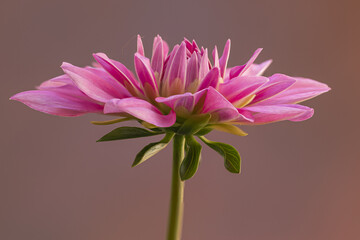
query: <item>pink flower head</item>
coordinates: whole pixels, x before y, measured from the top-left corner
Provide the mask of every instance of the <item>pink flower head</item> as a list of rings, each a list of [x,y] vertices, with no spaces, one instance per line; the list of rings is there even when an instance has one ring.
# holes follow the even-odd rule
[[[175,45],[170,53],[168,45],[160,36],[155,36],[151,58],[146,57],[140,36],[137,38],[137,51],[134,56],[135,74],[119,62],[111,59],[103,53],[97,53],[93,55],[97,63],[92,67],[77,67],[65,62],[61,66],[65,74],[44,82],[35,90],[27,91],[16,94],[10,98],[19,101],[36,110],[50,114],[62,116],[77,116],[86,113],[101,113],[115,115],[137,120],[162,128],[182,126],[187,120],[206,115],[206,127],[242,135],[246,134],[233,125],[252,125],[263,124],[286,120],[295,121],[304,121],[313,115],[314,109],[297,104],[330,90],[327,85],[310,79],[287,76],[283,74],[275,74],[269,77],[262,76],[263,72],[270,66],[271,60],[258,64],[253,63],[262,49],[257,49],[253,55],[246,64],[229,68],[227,67],[230,51],[230,40],[227,41],[220,58],[216,47],[209,53],[208,49],[199,48],[195,41],[183,40],[180,45]],[[212,55],[212,61],[209,60],[209,54]]]

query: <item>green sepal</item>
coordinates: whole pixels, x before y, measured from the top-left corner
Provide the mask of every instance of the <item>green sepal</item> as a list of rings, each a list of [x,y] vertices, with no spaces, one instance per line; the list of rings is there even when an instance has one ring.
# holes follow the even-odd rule
[[[200,114],[202,115],[197,115],[193,116],[185,121],[179,129],[178,128],[177,134],[184,135],[192,135],[196,133],[205,127],[208,123],[211,117],[211,115],[209,114]]]
[[[140,164],[156,154],[165,148],[174,136],[174,133],[167,133],[163,139],[161,141],[157,142],[151,143],[144,147],[136,156],[134,162],[133,161],[132,167],[134,167]]]
[[[162,132],[157,132],[151,131],[147,129],[135,127],[120,127],[113,130],[102,137],[98,140],[96,141],[98,142],[109,141],[127,139],[145,137],[152,136],[160,134],[162,134]]]
[[[188,180],[189,179],[194,176],[198,168],[200,160],[202,146],[195,139],[192,135],[187,135],[186,138],[186,143],[187,147],[185,157],[181,164],[180,169],[180,177],[182,181]]]
[[[211,132],[213,129],[209,127],[204,127],[206,128],[203,128],[197,132],[195,132],[197,133],[193,135],[199,136],[203,136]]]
[[[227,170],[232,173],[240,173],[241,169],[241,159],[240,155],[236,149],[232,146],[231,145],[219,142],[214,142],[209,140],[202,136],[198,137],[208,146],[217,152],[224,157],[224,165]]]

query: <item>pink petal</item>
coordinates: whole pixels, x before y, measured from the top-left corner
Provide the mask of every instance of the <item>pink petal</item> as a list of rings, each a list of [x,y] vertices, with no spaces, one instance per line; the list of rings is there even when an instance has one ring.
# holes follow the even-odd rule
[[[183,42],[185,43],[187,51],[188,50],[190,54],[190,55],[194,52],[192,43],[186,38],[184,38]]]
[[[219,59],[217,47],[215,46],[213,50],[212,55],[213,55],[214,67],[216,67],[220,68]]]
[[[48,80],[42,83],[41,84],[38,88],[39,89],[55,88],[67,85],[74,85],[74,84],[70,77],[65,74],[58,76]]]
[[[265,84],[256,92],[256,96],[251,103],[251,105],[256,104],[267,99],[269,99],[284,91],[294,84],[296,81],[295,79],[282,74],[275,74],[270,77],[269,76],[269,81]]]
[[[169,66],[169,76],[170,86],[172,82],[173,81],[177,78],[184,80],[185,80],[186,72],[186,56],[185,52],[186,48],[185,49],[185,44],[181,44],[176,54],[175,55],[171,64],[171,66]]]
[[[195,40],[193,40],[192,43],[194,51],[199,52],[199,48]]]
[[[186,79],[185,90],[190,92],[194,92],[196,91],[199,80],[199,64],[197,56],[197,54],[192,54],[187,64],[187,69],[186,74],[187,72]]]
[[[157,57],[154,57],[157,59],[162,59],[162,67],[161,65],[162,71],[163,71],[166,59],[167,59],[167,57],[169,49],[168,45],[158,34],[154,39],[153,44],[152,57],[153,59],[156,52]],[[157,65],[159,64],[158,62],[152,62],[156,60],[154,59],[155,60],[152,59],[151,63],[154,71],[158,70],[161,68]],[[154,63],[158,67],[153,66]],[[160,51],[161,48],[162,52],[158,52],[157,51]],[[161,73],[161,75],[159,74],[160,78],[162,75]],[[162,56],[162,58],[160,57],[158,56]]]
[[[272,62],[272,60],[268,60],[260,64],[254,64],[254,63],[250,65],[250,66],[247,70],[242,73],[242,76],[261,76],[270,65]]]
[[[302,121],[307,119],[313,116],[314,110],[311,108],[305,106],[294,104],[284,104],[282,105],[276,105],[256,106],[246,107],[242,109],[245,111],[249,111],[253,113],[254,123],[252,124],[262,124],[280,121],[286,120],[295,121]]]
[[[186,47],[185,43],[182,43],[180,47],[179,46],[177,50],[175,53],[175,46],[171,55],[167,66],[166,67],[163,83],[162,95],[167,96],[176,94],[180,93],[184,91],[185,84],[186,70],[186,66],[187,62],[186,57]]]
[[[63,70],[72,81],[73,83],[70,85],[74,85],[87,95],[97,101],[104,102],[112,98],[121,98],[130,96],[129,92],[118,82],[110,76],[102,69],[88,67],[84,68],[77,67],[72,65],[68,63],[63,63],[61,67]]]
[[[160,86],[160,78],[161,78],[163,73],[164,61],[167,54],[167,50],[165,53],[164,47],[164,43],[161,38],[161,37],[158,36],[158,37],[154,39],[154,44],[152,56],[151,61],[151,66],[156,76],[158,86]]]
[[[195,98],[193,94],[188,92],[187,93],[176,95],[175,95],[168,97],[160,97],[156,98],[156,101],[160,103],[164,103],[165,104],[175,111],[177,114],[179,110],[181,111],[182,109],[180,108],[184,108],[188,113],[191,113],[193,110],[195,103]]]
[[[262,50],[262,48],[258,48],[254,53],[253,55],[248,61],[245,65],[234,67],[230,72],[230,79],[231,79],[238,76],[243,75],[241,74],[248,70],[250,66],[251,66]]]
[[[167,43],[158,35],[154,38],[153,45],[153,54],[154,56],[154,52],[158,44],[161,44],[162,45],[164,58],[168,55],[169,48]]]
[[[101,78],[105,80],[104,81],[114,82],[114,81],[113,77],[106,72],[103,68],[85,67],[85,69],[96,75]],[[133,96],[130,93],[122,84],[119,84],[115,83],[116,87],[119,94],[118,98],[125,98]]]
[[[219,61],[220,69],[220,74],[224,79],[225,70],[226,70],[229,57],[230,51],[230,47],[231,43],[230,39],[228,39],[225,46],[223,51],[223,55],[221,57]]]
[[[212,68],[201,82],[199,87],[198,90],[199,91],[209,87],[217,88],[217,86],[219,81],[220,73],[219,68],[215,67],[216,68]]]
[[[293,79],[297,80],[294,84],[284,91],[280,93],[274,97],[264,101],[258,104],[264,105],[275,104],[289,104],[298,103],[312,98],[317,96],[330,90],[330,89],[327,85],[311,79],[301,78],[297,77]]]
[[[134,61],[135,65],[136,72],[145,92],[145,95],[151,99],[153,99],[159,95],[157,83],[152,69],[150,63],[149,59],[143,56],[138,53],[135,53]]]
[[[91,113],[102,112],[103,107],[99,104],[95,102],[80,91],[74,86],[67,85],[56,88],[54,87],[47,90],[35,90],[22,92],[15,95],[10,98],[11,100],[15,100],[19,101],[32,108],[38,111],[43,112],[49,114],[61,116],[77,116],[81,115],[85,113]]]
[[[230,69],[228,77],[229,79],[226,80],[230,80],[240,75],[240,71],[241,73],[244,68],[245,68],[246,64],[242,65],[233,67]]]
[[[201,81],[206,76],[209,71],[209,65],[208,52],[206,48],[204,51],[203,49],[203,53],[202,57],[201,54],[198,54],[199,62],[200,62],[199,69],[199,80]]]
[[[140,35],[137,35],[137,53],[141,55],[141,56],[145,56],[144,49],[141,37]]]
[[[105,102],[113,98],[119,98],[123,97],[123,93],[122,88],[118,82],[114,79],[110,78],[102,78],[96,74],[95,74],[88,69],[77,67],[72,65],[68,63],[63,63],[61,67],[68,76],[73,80],[75,84],[80,90],[93,99],[101,102]]]
[[[252,76],[244,77],[246,76],[239,76],[225,83],[219,85],[219,92],[226,97],[229,101],[233,103],[239,100],[252,94],[258,89],[262,86],[269,81],[269,79],[265,77],[259,76],[258,77]]]
[[[206,95],[208,90],[204,88],[204,90],[196,92],[195,94],[189,93],[189,92],[168,97],[160,97],[156,98],[157,102],[166,104],[168,106],[176,112],[177,112],[179,108],[183,107],[184,108],[189,112],[193,111],[195,106],[199,101],[200,99]]]
[[[201,110],[201,113],[209,113],[213,116],[212,117],[211,121],[216,122],[225,122],[230,121],[239,117],[239,113],[237,109],[222,95],[216,90],[214,88],[210,87],[208,89],[207,87],[207,92],[206,97]]]
[[[126,113],[131,115],[137,118],[159,127],[170,127],[175,123],[176,119],[176,115],[172,110],[168,115],[164,115],[154,106],[148,102],[144,100],[136,98],[127,98],[125,99],[113,99],[105,104],[104,111],[105,114],[110,113]]]
[[[254,119],[251,112],[250,111],[246,111],[240,108],[240,110],[238,107],[238,111],[240,115],[241,116],[237,119],[233,121],[238,122],[254,122]]]
[[[184,38],[184,41],[183,41],[186,45],[186,49],[188,50],[189,56],[193,54],[195,52],[199,52],[199,49],[194,39],[191,43],[187,38]]]
[[[177,52],[180,46],[177,43],[173,48],[173,49],[169,55],[168,55],[166,59],[165,57],[164,65],[164,69],[165,73],[164,74],[164,79],[169,73],[169,68],[168,66],[172,63],[173,59]]]
[[[140,89],[137,81],[133,75],[130,70],[127,69],[124,65],[119,62],[112,60],[109,58],[103,53],[96,53],[98,54],[93,54],[93,56],[98,63],[111,75],[117,80],[124,86],[128,89],[129,92],[135,96],[137,96],[142,93],[142,90]]]

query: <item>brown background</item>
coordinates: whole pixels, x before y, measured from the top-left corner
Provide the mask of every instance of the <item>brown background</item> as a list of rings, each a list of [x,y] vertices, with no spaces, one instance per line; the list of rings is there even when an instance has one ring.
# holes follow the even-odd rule
[[[291,75],[310,77],[329,84],[333,91],[306,103],[316,109],[314,118],[300,123],[286,122],[256,127],[247,127],[248,137],[234,137],[224,133],[210,134],[209,138],[233,144],[240,152],[243,159],[241,175],[233,175],[225,171],[221,157],[208,148],[203,150],[203,160],[196,176],[186,183],[185,201],[184,240],[222,239],[227,240],[243,239],[250,240],[325,240],[360,239],[360,195],[359,92],[360,22],[358,1],[303,0],[299,1],[280,0],[208,1],[185,0],[181,1],[120,1],[100,0],[94,1],[2,0],[0,4],[1,33],[0,92],[1,101],[0,222],[0,240],[118,240],[165,239],[170,183],[171,147],[139,167],[130,168],[133,158],[143,145],[159,138],[153,138],[96,144],[95,140],[114,127],[92,126],[88,121],[106,119],[102,116],[92,115],[75,118],[59,118],[34,111],[17,102],[8,101],[9,97],[17,92],[32,89],[43,81],[62,73],[59,67],[64,60],[83,67],[92,61],[91,53],[101,51],[133,68],[133,56],[136,33],[142,34],[147,54],[151,53],[152,38],[158,33],[172,45],[181,41],[182,37],[195,38],[199,44],[212,48],[216,43],[221,50],[227,38],[233,39],[229,65],[242,65],[257,47],[265,48],[257,62],[271,58],[275,61],[266,74],[279,72]]]

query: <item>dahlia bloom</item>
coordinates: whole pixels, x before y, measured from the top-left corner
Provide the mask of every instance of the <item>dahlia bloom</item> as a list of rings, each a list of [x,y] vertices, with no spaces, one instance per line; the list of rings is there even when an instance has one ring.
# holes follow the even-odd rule
[[[99,141],[107,141],[166,134],[162,140],[147,145],[136,155],[133,166],[140,164],[166,147],[173,138],[173,161],[168,233],[167,240],[181,240],[184,185],[184,181],[194,176],[199,165],[202,147],[195,139],[194,134],[208,146],[223,156],[225,169],[233,173],[240,173],[241,159],[236,149],[228,144],[208,140],[203,136],[214,129],[242,136],[247,134],[235,125],[256,125],[286,120],[295,121],[302,121],[312,117],[314,109],[297,104],[330,90],[327,85],[310,79],[287,76],[283,74],[275,74],[269,77],[261,76],[270,64],[271,60],[258,64],[253,63],[262,49],[257,49],[251,58],[243,65],[227,68],[230,50],[230,40],[228,40],[220,58],[216,46],[212,52],[212,61],[209,60],[208,50],[198,46],[195,41],[184,39],[180,45],[176,45],[170,53],[167,43],[159,36],[155,37],[151,59],[146,57],[140,36],[137,38],[137,51],[134,56],[135,74],[119,62],[109,58],[103,53],[93,54],[96,61],[91,67],[77,67],[67,63],[61,64],[65,74],[43,82],[37,89],[16,94],[10,99],[19,101],[34,109],[45,113],[62,116],[77,116],[87,113],[101,113],[118,117],[116,119],[103,122],[92,122],[96,124],[110,124],[130,120],[137,120],[148,129],[133,127],[119,127],[102,137]]]
[[[151,58],[146,57],[140,35],[137,39],[137,51],[134,56],[135,74],[119,62],[111,59],[103,53],[92,54],[96,61],[93,66],[79,67],[64,62],[61,66],[65,74],[51,79],[42,83],[37,90],[26,91],[13,95],[10,99],[19,101],[34,109],[45,113],[62,116],[77,116],[86,113],[100,113],[123,117],[126,121],[133,119],[142,122],[146,127],[165,129],[171,127],[175,129],[184,125],[187,120],[199,118],[203,120],[200,128],[191,131],[194,133],[202,128],[215,129],[239,135],[247,134],[233,125],[254,125],[263,124],[286,120],[295,121],[304,121],[313,115],[314,109],[297,104],[330,90],[327,85],[307,78],[292,77],[282,74],[275,74],[269,77],[262,76],[263,72],[270,66],[271,60],[258,64],[253,63],[263,49],[257,49],[251,58],[243,65],[227,68],[230,51],[230,40],[228,40],[220,58],[216,45],[212,52],[212,61],[209,60],[208,49],[198,47],[195,41],[183,40],[180,45],[175,45],[170,54],[168,44],[159,36],[155,36]]]

